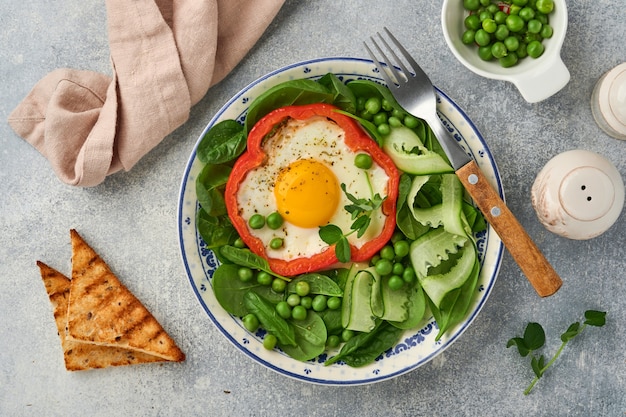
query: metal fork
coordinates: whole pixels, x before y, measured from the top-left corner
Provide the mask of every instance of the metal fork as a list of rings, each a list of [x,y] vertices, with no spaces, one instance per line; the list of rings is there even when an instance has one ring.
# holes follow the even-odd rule
[[[396,100],[409,113],[423,120],[429,125],[448,157],[457,175],[476,204],[537,292],[542,298],[553,294],[562,286],[562,281],[536,245],[488,181],[476,163],[460,146],[443,125],[437,114],[436,103],[436,91],[429,78],[419,66],[414,59],[388,29],[383,29],[404,59],[400,59],[394,50],[380,33],[377,34],[380,41],[394,61],[392,62],[373,37],[370,38],[371,43],[383,60],[379,60],[366,42],[365,47]]]

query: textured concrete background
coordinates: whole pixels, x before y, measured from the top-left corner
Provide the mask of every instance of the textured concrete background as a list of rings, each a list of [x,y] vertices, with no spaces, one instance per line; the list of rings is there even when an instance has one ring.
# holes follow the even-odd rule
[[[530,189],[536,174],[549,159],[568,149],[588,149],[608,157],[624,177],[626,170],[626,143],[608,137],[594,124],[588,103],[594,83],[605,71],[626,60],[624,37],[624,1],[569,1],[569,29],[561,54],[572,75],[569,84],[555,96],[537,104],[527,104],[511,84],[480,78],[458,63],[445,45],[440,26],[440,1],[288,1],[259,43],[227,79],[215,87],[192,110],[190,120],[164,140],[129,172],[116,174],[94,189],[74,189],[59,182],[44,157],[14,134],[4,120],[39,79],[58,66],[110,73],[104,3],[96,0],[27,0],[0,2],[0,262],[0,416],[68,416],[81,415],[337,416],[341,415],[386,416],[519,416],[626,416],[626,356],[623,349],[626,317],[625,259],[626,225],[623,215],[607,233],[588,241],[573,241],[551,234],[538,222],[530,202]],[[234,349],[204,314],[191,289],[180,260],[176,228],[176,207],[181,175],[199,134],[213,114],[239,89],[273,69],[298,61],[323,56],[365,56],[361,41],[384,26],[392,27],[430,74],[434,83],[465,109],[488,142],[501,171],[509,205],[565,280],[563,288],[552,298],[539,299],[507,253],[498,280],[484,309],[469,330],[451,347],[424,367],[392,380],[367,386],[337,388],[312,385],[288,379],[258,365]],[[62,270],[69,269],[69,228],[77,228],[177,340],[189,358],[184,363],[123,368],[81,373],[66,373],[49,303],[34,263],[38,258]],[[521,392],[533,377],[529,366],[505,342],[521,332],[528,321],[540,321],[548,332],[547,354],[558,348],[558,335],[587,309],[608,310],[608,324],[602,329],[590,328],[566,347],[560,359],[526,398]]]

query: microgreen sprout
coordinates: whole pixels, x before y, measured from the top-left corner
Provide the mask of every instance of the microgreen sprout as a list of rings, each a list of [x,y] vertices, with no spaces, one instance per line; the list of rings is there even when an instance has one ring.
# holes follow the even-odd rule
[[[331,224],[320,227],[319,234],[321,239],[326,243],[330,245],[335,244],[335,253],[338,260],[345,263],[350,261],[350,248],[347,237],[356,232],[359,238],[364,235],[371,222],[371,216],[374,211],[380,208],[386,197],[382,197],[377,193],[370,198],[357,198],[348,192],[344,183],[342,183],[341,188],[352,204],[345,205],[344,209],[351,214],[352,223],[350,227],[350,232],[344,233],[338,226]]]
[[[567,343],[582,332],[587,325],[591,326],[602,327],[605,323],[606,312],[602,312],[588,309],[585,313],[585,319],[582,325],[579,321],[571,324],[565,332],[560,337],[562,343],[557,351],[547,363],[544,355],[536,355],[532,353],[545,346],[545,333],[543,327],[538,323],[532,322],[528,323],[524,332],[523,337],[515,337],[510,339],[507,343],[507,348],[516,346],[521,357],[531,356],[531,367],[535,375],[534,378],[524,392],[525,396],[529,394],[535,385],[544,374],[555,362],[562,352]]]

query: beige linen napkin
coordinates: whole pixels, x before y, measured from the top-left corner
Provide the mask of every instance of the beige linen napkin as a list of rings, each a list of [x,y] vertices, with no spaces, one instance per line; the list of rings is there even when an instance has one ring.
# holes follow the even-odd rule
[[[9,116],[9,125],[48,159],[58,177],[65,183],[78,186],[93,186],[102,182],[107,175],[122,170],[128,170],[165,137],[188,119],[190,108],[202,98],[210,87],[224,78],[237,64],[257,41],[283,4],[284,0],[106,0],[108,31],[113,77],[89,71],[66,69],[55,70],[39,81],[28,95]]]

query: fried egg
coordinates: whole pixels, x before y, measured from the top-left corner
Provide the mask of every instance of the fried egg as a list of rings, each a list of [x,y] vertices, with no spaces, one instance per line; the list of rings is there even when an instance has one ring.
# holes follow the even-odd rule
[[[346,191],[357,198],[369,199],[377,193],[383,197],[387,196],[389,177],[383,168],[375,162],[369,170],[358,169],[354,163],[356,155],[362,151],[355,152],[345,144],[345,131],[333,121],[321,116],[314,116],[306,120],[288,119],[274,130],[271,136],[264,139],[262,147],[266,157],[263,163],[248,172],[238,188],[236,198],[239,215],[247,221],[256,213],[266,216],[278,211],[284,219],[282,226],[276,230],[266,227],[259,229],[248,228],[249,233],[263,242],[267,257],[290,261],[299,258],[308,258],[325,250],[330,246],[319,237],[319,227],[330,224],[338,226],[344,233],[348,233],[353,220],[344,207],[352,203],[340,187],[345,183]],[[354,232],[348,236],[349,243],[357,248],[381,234],[386,217],[380,208],[371,214],[371,222],[365,234],[359,237]],[[270,241],[277,237],[283,239],[284,245],[278,249],[271,249]]]

